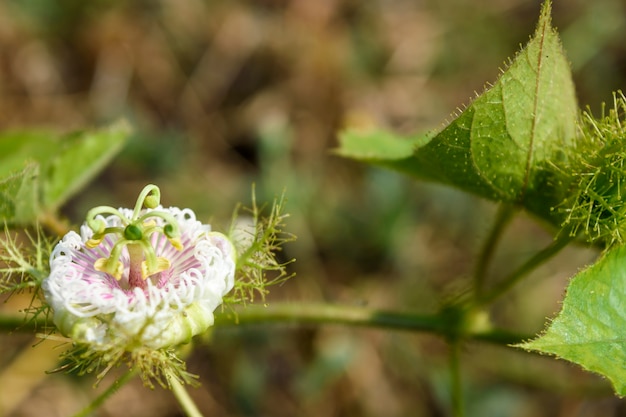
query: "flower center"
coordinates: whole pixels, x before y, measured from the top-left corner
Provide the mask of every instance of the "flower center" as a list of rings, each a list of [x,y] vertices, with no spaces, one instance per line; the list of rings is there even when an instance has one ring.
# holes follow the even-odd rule
[[[170,214],[161,210],[153,210],[142,212],[142,208],[155,209],[160,203],[160,189],[154,185],[148,185],[143,189],[138,198],[131,219],[113,207],[105,206],[99,206],[89,211],[87,215],[87,224],[94,232],[92,238],[87,241],[86,246],[92,248],[99,246],[107,235],[113,235],[116,239],[108,258],[99,258],[94,264],[94,268],[99,271],[105,272],[120,280],[125,269],[120,259],[122,249],[126,247],[129,257],[129,270],[128,283],[131,288],[137,287],[145,289],[147,285],[146,278],[170,268],[170,263],[168,259],[156,256],[155,250],[151,243],[152,234],[157,233],[164,235],[175,248],[180,251],[183,247],[180,238],[180,230],[176,219]],[[98,215],[109,214],[119,218],[123,227],[108,227],[106,222]],[[161,219],[162,226],[157,223],[157,219]]]

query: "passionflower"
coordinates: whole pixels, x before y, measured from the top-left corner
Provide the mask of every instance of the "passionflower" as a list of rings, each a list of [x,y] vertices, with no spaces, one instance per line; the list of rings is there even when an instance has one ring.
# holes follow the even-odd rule
[[[187,342],[194,336],[206,331],[214,322],[214,310],[222,303],[222,299],[234,286],[235,264],[235,250],[226,235],[212,231],[210,226],[199,222],[192,210],[161,206],[159,188],[150,184],[142,191],[133,210],[103,206],[90,210],[79,234],[72,231],[65,235],[52,251],[50,262],[50,274],[42,283],[45,298],[53,312],[53,320],[58,330],[73,341],[107,349],[113,346],[129,351],[138,348],[161,349]]]

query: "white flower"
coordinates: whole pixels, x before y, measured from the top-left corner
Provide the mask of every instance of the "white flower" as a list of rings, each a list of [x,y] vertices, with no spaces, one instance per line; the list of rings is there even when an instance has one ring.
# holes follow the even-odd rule
[[[210,226],[201,224],[190,209],[166,208],[145,203],[151,196],[145,192],[141,203],[154,208],[142,209],[139,203],[135,210],[123,209],[101,208],[81,227],[80,234],[69,232],[54,248],[50,261],[51,273],[43,282],[44,297],[54,312],[53,320],[58,329],[76,342],[105,347],[113,345],[122,346],[128,350],[141,346],[157,349],[188,342],[191,337],[207,330],[214,322],[213,312],[222,302],[222,298],[234,287],[235,259],[233,246],[226,236],[211,231]],[[106,217],[100,214],[114,213]]]

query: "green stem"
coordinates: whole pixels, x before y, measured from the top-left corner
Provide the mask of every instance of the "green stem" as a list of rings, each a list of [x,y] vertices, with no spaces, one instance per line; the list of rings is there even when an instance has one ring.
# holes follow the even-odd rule
[[[40,317],[36,319],[29,320],[22,315],[10,314],[0,314],[0,331],[10,333],[14,332],[27,333],[31,333],[45,328],[51,325],[50,321]]]
[[[474,273],[474,288],[475,296],[478,300],[482,296],[486,279],[488,266],[493,258],[493,255],[506,227],[510,222],[515,212],[515,207],[509,204],[501,204],[496,215],[495,221],[489,234],[481,249],[480,253],[478,257]]]
[[[464,404],[462,383],[460,361],[461,349],[462,345],[461,341],[457,340],[452,342],[450,345],[450,366],[451,388],[452,415],[455,417],[464,417]]]
[[[202,413],[198,409],[196,405],[183,385],[176,377],[172,376],[171,375],[170,380],[171,388],[176,398],[184,411],[188,417],[203,417]]]
[[[136,374],[136,372],[132,370],[128,370],[127,372],[123,374],[120,378],[115,381],[101,394],[97,397],[85,408],[78,413],[73,416],[75,417],[86,417],[90,415],[95,411],[110,397],[114,394],[122,387],[132,379]]]
[[[451,323],[448,317],[442,314],[421,314],[380,310],[363,307],[347,306],[318,303],[276,303],[266,307],[256,306],[250,306],[232,311],[217,313],[215,317],[215,328],[245,325],[276,324],[289,325],[325,325],[329,324],[379,328],[391,330],[402,330],[431,333],[446,337],[452,337],[459,336],[451,334],[456,323]],[[491,329],[482,331],[470,331],[462,336],[465,338],[500,345],[514,344],[530,339],[533,335],[519,334],[500,329]]]
[[[558,253],[572,241],[573,237],[565,229],[558,238],[545,248],[537,253],[505,278],[488,293],[478,299],[476,305],[487,305],[505,293],[526,276]]]
[[[232,327],[242,325],[260,325],[264,324],[301,326],[306,325],[323,325],[330,324],[432,333],[445,337],[452,337],[451,332],[452,323],[447,318],[440,314],[420,314],[379,310],[362,307],[343,306],[319,303],[276,303],[266,307],[258,306],[249,306],[230,311],[215,314],[215,328]],[[516,333],[501,329],[491,329],[479,331],[471,330],[467,333],[462,334],[464,338],[499,345],[507,345],[519,343],[531,339],[533,335]],[[42,329],[49,328],[52,323],[44,317],[38,317],[27,321],[24,316],[0,314],[0,332],[10,332],[31,333]]]
[[[71,230],[68,224],[64,221],[59,218],[55,213],[46,211],[41,213],[40,213],[37,219],[38,223],[42,225],[43,227],[54,235],[58,237],[62,237],[66,234]]]
[[[407,312],[398,312],[372,309],[364,307],[334,305],[319,303],[278,303],[267,306],[249,306],[215,314],[215,329],[247,325],[288,325],[292,326],[313,325],[326,325],[330,324],[432,333],[448,338],[455,337],[453,327],[457,324],[450,322],[449,318],[442,314],[418,314]],[[516,333],[501,329],[493,329],[474,331],[470,329],[467,333],[463,333],[463,338],[499,345],[515,344],[531,339],[533,335]],[[44,318],[38,318],[26,322],[23,316],[7,315],[0,315],[0,332],[31,332],[49,327],[51,323]]]

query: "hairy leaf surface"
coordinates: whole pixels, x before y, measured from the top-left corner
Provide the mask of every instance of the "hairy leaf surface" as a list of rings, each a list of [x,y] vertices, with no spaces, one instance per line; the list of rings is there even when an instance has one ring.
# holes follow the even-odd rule
[[[599,261],[573,278],[568,288],[561,312],[541,337],[519,346],[526,349],[554,355],[576,363],[588,370],[602,374],[611,381],[617,394],[626,396],[626,334],[624,330],[626,326],[626,246],[619,246],[605,254]]]
[[[383,148],[385,143],[394,149],[402,148],[396,144],[400,139],[388,134],[366,134],[351,132],[343,134],[339,154],[397,169],[415,176],[455,186],[467,191],[493,200],[521,204],[531,211],[549,219],[552,214],[550,209],[560,201],[565,188],[558,167],[575,140],[578,112],[570,69],[562,49],[558,35],[551,25],[551,6],[548,0],[543,7],[535,34],[493,86],[477,98],[451,123],[425,143],[406,143],[415,147],[411,153],[403,152],[375,151]],[[355,139],[361,137],[361,143]]]

